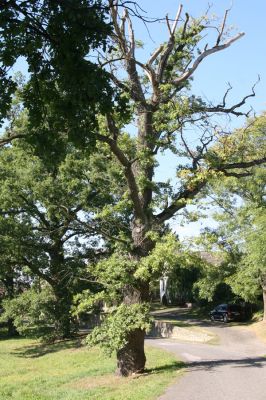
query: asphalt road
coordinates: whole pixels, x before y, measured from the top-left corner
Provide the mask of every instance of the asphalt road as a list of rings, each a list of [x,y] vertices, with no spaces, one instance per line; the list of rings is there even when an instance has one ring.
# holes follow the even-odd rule
[[[230,326],[230,324],[215,323],[209,326],[203,325],[219,336],[220,339],[219,344],[215,345],[180,342],[168,339],[150,339],[146,341],[151,344],[168,350],[175,354],[178,358],[186,362],[187,369],[184,375],[161,396],[158,400],[266,400],[266,345],[257,339],[254,333],[243,327]]]

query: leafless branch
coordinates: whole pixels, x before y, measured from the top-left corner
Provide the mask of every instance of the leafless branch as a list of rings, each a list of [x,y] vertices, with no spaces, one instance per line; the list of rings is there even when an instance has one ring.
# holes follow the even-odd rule
[[[164,47],[163,45],[160,45],[154,52],[151,56],[147,63],[147,65],[151,66],[151,64],[155,61],[162,51],[163,51]]]
[[[216,43],[216,46],[218,46],[220,42],[221,41],[225,26],[227,17],[228,15],[229,10],[228,8],[225,12],[221,28],[221,32],[220,30]]]
[[[245,35],[242,31],[234,37],[228,40],[228,41],[221,45],[215,46],[202,52],[194,62],[192,67],[178,78],[174,79],[172,83],[175,85],[179,85],[188,79],[195,71],[196,70],[203,59],[212,54],[225,49],[227,48],[233,43]]]
[[[177,25],[183,6],[181,5],[180,4],[177,14],[170,32],[170,36],[168,41],[162,54],[161,55],[157,72],[158,81],[159,83],[162,81],[162,77],[170,55],[174,47],[174,42],[175,44],[174,37]]]
[[[255,88],[258,83],[259,83],[260,79],[259,75],[258,78],[254,85],[252,87],[252,92],[248,95],[244,96],[242,100],[236,104],[230,107],[225,107],[226,98],[228,93],[231,89],[231,85],[227,90],[223,98],[223,103],[219,105],[212,107],[205,108],[206,113],[207,112],[217,112],[221,113],[232,114],[238,116],[244,116],[248,117],[249,116],[251,111],[252,111],[252,107],[248,112],[237,111],[235,110],[246,104],[247,99],[255,96]]]
[[[177,12],[175,19],[173,23],[171,31],[172,35],[174,35],[177,27],[177,24],[179,20],[180,16],[182,12],[183,6],[181,3],[180,5]]]

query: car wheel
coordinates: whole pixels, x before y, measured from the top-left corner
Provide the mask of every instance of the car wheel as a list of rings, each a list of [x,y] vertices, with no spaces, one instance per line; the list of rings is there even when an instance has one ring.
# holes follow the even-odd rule
[[[223,322],[226,323],[228,322],[228,318],[227,314],[224,314],[223,317]]]

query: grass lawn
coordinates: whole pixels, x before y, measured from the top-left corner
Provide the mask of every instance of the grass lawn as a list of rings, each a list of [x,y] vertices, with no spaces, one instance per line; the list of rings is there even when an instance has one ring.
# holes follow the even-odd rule
[[[44,345],[30,339],[1,339],[0,344],[0,400],[91,400],[95,399],[104,400],[145,400],[156,399],[175,378],[183,372],[183,363],[175,360],[171,354],[151,347],[146,347],[147,363],[147,373],[142,376],[137,376],[129,378],[122,378],[114,375],[115,367],[115,358],[108,358],[97,348],[89,349],[83,346],[80,341],[63,342],[51,345]]]

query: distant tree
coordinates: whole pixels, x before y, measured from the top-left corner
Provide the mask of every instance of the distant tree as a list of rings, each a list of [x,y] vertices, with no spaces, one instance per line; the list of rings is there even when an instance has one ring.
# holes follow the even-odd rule
[[[266,317],[266,280],[265,241],[266,220],[265,215],[265,185],[266,179],[265,166],[256,167],[251,177],[247,171],[241,179],[231,178],[215,184],[209,193],[215,206],[219,206],[219,211],[214,215],[219,224],[217,228],[205,233],[205,246],[207,242],[209,248],[218,247],[226,262],[223,267],[206,269],[205,276],[198,284],[204,296],[204,286],[210,289],[210,299],[213,295],[214,289],[220,283],[229,285],[234,293],[246,301],[257,302],[259,297],[263,296],[264,302],[264,321]],[[230,140],[232,146],[252,149],[254,154],[265,153],[266,118],[265,113],[256,118],[250,119],[245,127],[236,131]]]
[[[1,257],[0,275],[6,283],[9,275],[11,291],[15,270],[21,273],[26,266],[31,273],[33,281],[37,277],[49,284],[56,299],[53,309],[57,328],[54,334],[58,336],[68,337],[72,332],[71,323],[72,318],[70,312],[73,294],[90,286],[92,291],[97,289],[98,284],[89,283],[89,276],[86,271],[86,264],[93,262],[103,254],[111,251],[107,245],[103,246],[102,239],[102,231],[109,236],[116,235],[119,224],[118,217],[114,228],[109,219],[101,223],[101,219],[95,217],[96,212],[110,202],[114,203],[119,191],[124,189],[121,181],[120,184],[122,189],[117,188],[114,195],[109,184],[117,173],[117,162],[108,165],[104,153],[93,154],[90,158],[76,150],[69,151],[65,161],[61,163],[56,172],[51,173],[44,163],[34,155],[30,146],[23,141],[3,149],[0,154],[0,197],[1,201],[0,216],[0,235]]]

